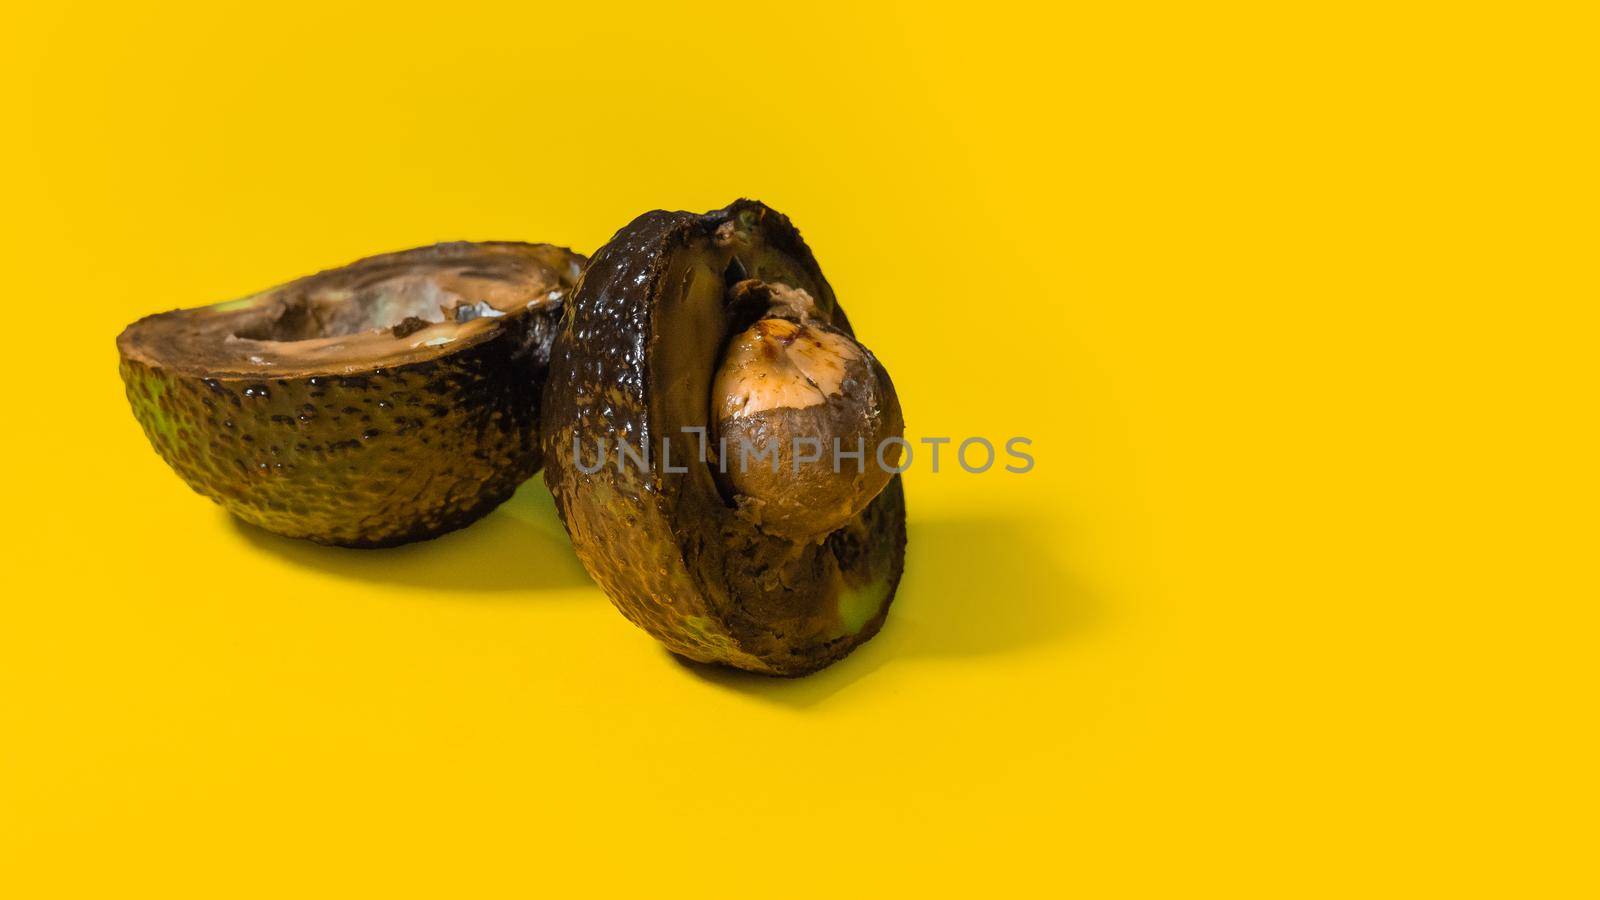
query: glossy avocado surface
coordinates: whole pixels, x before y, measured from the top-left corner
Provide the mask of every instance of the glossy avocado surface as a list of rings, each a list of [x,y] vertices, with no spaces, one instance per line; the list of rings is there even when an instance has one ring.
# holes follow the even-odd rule
[[[878,632],[904,569],[905,503],[898,474],[861,512],[833,532],[799,538],[768,533],[751,521],[717,480],[714,447],[702,457],[695,429],[712,430],[712,380],[730,338],[752,323],[731,287],[752,278],[805,291],[814,299],[821,320],[848,336],[853,333],[815,259],[787,218],[758,202],[743,200],[708,214],[658,211],[639,216],[597,253],[573,294],[552,349],[544,406],[545,479],[580,559],[621,612],[683,657],[775,675],[804,675],[837,660]],[[634,455],[617,453],[619,442],[634,448]]]
[[[560,310],[586,259],[549,244],[459,242],[375,256],[236,301],[145,317],[119,335],[120,370],[132,408],[154,448],[190,486],[245,521],[282,535],[342,546],[381,547],[430,538],[473,522],[502,502],[540,466],[538,427],[541,387]]]

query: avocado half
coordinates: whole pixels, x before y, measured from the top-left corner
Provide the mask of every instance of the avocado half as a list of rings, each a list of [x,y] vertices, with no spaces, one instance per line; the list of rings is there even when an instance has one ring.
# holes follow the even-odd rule
[[[854,333],[813,256],[788,218],[758,202],[743,200],[711,213],[653,211],[634,220],[597,253],[571,298],[553,346],[544,402],[545,479],[581,562],[624,615],[682,657],[776,675],[805,675],[841,658],[879,631],[902,574],[906,539],[903,489],[898,474],[859,514],[831,533],[798,539],[766,533],[736,511],[690,429],[711,429],[711,381],[729,339],[751,323],[731,287],[751,277],[809,292],[826,323],[850,336]]]
[[[456,242],[371,257],[242,299],[145,317],[126,328],[117,339],[127,396],[153,447],[191,487],[245,521],[279,534],[350,547],[383,547],[429,538],[472,523],[506,499],[540,467],[538,423],[542,383],[561,308],[587,260],[579,254],[548,244]]]

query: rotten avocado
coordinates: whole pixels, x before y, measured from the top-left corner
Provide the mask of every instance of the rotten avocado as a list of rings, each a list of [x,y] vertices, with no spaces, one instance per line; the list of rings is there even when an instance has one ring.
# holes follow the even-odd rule
[[[858,341],[812,254],[786,217],[755,201],[742,200],[710,214],[657,211],[640,216],[597,253],[569,302],[551,353],[542,427],[547,483],[581,562],[622,612],[680,656],[775,675],[804,675],[841,658],[880,629],[904,567],[905,515],[901,478],[878,467],[873,447],[903,430],[898,402],[883,366]],[[866,447],[866,468],[795,467],[789,438]],[[727,463],[740,437],[780,447],[782,467],[752,468]]]
[[[283,535],[343,546],[378,547],[425,539],[467,525],[496,507],[540,467],[538,423],[542,382],[561,307],[586,262],[581,255],[547,244],[458,242],[375,256],[236,301],[149,316],[129,326],[117,340],[128,399],[154,448],[190,486],[247,522]]]

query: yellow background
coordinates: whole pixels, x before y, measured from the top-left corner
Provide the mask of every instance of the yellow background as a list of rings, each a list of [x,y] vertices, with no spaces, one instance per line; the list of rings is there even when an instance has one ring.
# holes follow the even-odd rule
[[[1595,535],[1595,37],[1591,24],[1557,5],[766,4],[321,3],[24,4],[0,26],[5,279],[3,597],[0,603],[0,896],[513,895],[584,891],[809,896],[1062,891],[1071,896],[1578,895],[1595,890]],[[618,615],[581,572],[538,481],[476,527],[425,545],[368,553],[317,548],[244,530],[181,484],[149,448],[122,398],[112,338],[137,315],[237,296],[364,255],[445,239],[542,239],[589,251],[648,208],[712,209],[745,194],[788,212],[806,234],[861,334],[899,384],[912,435],[1031,436],[1038,465],[1029,475],[912,472],[908,570],[887,628],[850,660],[790,683],[689,671]]]

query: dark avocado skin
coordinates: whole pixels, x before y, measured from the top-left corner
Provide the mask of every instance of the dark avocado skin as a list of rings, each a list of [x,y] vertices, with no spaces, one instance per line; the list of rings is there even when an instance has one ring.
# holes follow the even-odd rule
[[[850,335],[850,328],[814,258],[786,217],[754,201],[743,200],[710,214],[657,211],[638,217],[597,253],[569,302],[551,353],[542,426],[547,482],[580,560],[624,615],[682,657],[781,676],[807,675],[843,657],[881,628],[902,570],[905,544],[904,499],[898,475],[860,515],[836,532],[798,541],[761,532],[718,489],[710,466],[693,458],[695,437],[678,432],[683,425],[709,426],[709,381],[726,341],[742,324],[724,300],[728,281],[750,275],[806,288],[833,326]],[[653,447],[647,466],[615,465],[615,446],[620,439]],[[574,463],[576,451],[592,469],[598,440],[612,450],[608,465],[586,474]],[[672,467],[687,467],[684,473],[669,471],[659,447],[662,436],[673,439]],[[722,245],[719,229],[750,238]]]
[[[504,501],[540,467],[538,424],[542,382],[560,305],[512,317],[494,336],[438,358],[347,374],[268,379],[257,376],[184,374],[122,354],[120,370],[133,411],[158,454],[193,488],[245,521],[278,534],[339,546],[377,548],[430,538],[470,524]]]

